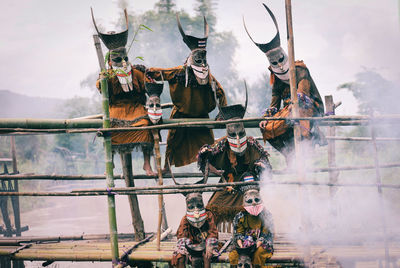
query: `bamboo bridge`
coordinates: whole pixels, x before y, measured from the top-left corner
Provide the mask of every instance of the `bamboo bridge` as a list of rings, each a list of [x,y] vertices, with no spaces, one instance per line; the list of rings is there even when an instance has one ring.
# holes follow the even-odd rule
[[[273,169],[274,175],[291,174],[291,180],[273,180],[269,183],[279,185],[297,185],[301,191],[304,187],[323,186],[329,188],[331,197],[335,195],[334,189],[341,187],[368,187],[376,190],[379,196],[380,218],[382,228],[375,233],[366,235],[374,241],[367,249],[363,243],[343,243],[339,241],[332,241],[325,245],[313,240],[315,233],[305,232],[308,236],[301,245],[291,240],[290,234],[278,233],[274,242],[275,250],[274,256],[267,262],[268,267],[341,267],[340,263],[345,263],[347,267],[365,267],[365,262],[372,262],[375,266],[396,267],[400,266],[400,243],[399,235],[390,231],[386,220],[382,189],[399,190],[400,184],[382,184],[381,169],[400,168],[400,162],[382,163],[379,158],[377,142],[399,142],[399,137],[376,137],[376,126],[400,124],[400,115],[352,116],[336,116],[332,96],[325,96],[327,117],[299,117],[295,78],[293,35],[290,0],[286,0],[286,7],[290,70],[290,83],[293,113],[291,118],[249,118],[237,120],[217,121],[206,119],[163,119],[163,124],[143,127],[110,128],[107,80],[103,79],[101,83],[103,118],[90,117],[75,119],[0,119],[0,135],[10,136],[12,157],[0,160],[0,164],[4,165],[4,171],[0,176],[1,185],[0,196],[0,206],[5,227],[0,229],[0,233],[4,235],[0,240],[0,267],[24,267],[23,261],[43,261],[42,266],[48,266],[55,262],[67,261],[84,262],[112,262],[113,267],[124,267],[128,265],[142,267],[149,262],[169,262],[176,240],[170,233],[172,229],[162,232],[161,226],[166,213],[163,208],[163,195],[199,191],[219,191],[230,185],[250,184],[247,182],[172,186],[163,184],[163,180],[170,177],[161,175],[161,163],[158,134],[155,138],[158,176],[148,176],[136,174],[131,179],[157,180],[158,186],[138,187],[115,187],[114,179],[127,179],[125,175],[114,175],[110,132],[119,132],[141,130],[154,130],[153,134],[163,129],[207,127],[212,128],[225,128],[226,123],[243,122],[246,128],[257,128],[260,120],[283,120],[293,122],[297,164],[295,170]],[[105,175],[18,174],[14,135],[27,135],[64,134],[93,133],[104,138],[104,143],[106,170]],[[109,234],[76,236],[40,237],[23,236],[22,233],[27,230],[28,226],[21,226],[19,211],[19,196],[66,196],[72,198],[78,196],[107,196]],[[140,238],[135,234],[118,234],[115,201],[115,195],[158,195],[158,216],[157,233],[146,233],[144,238]],[[328,152],[328,167],[317,167],[305,170],[301,150],[299,120],[316,121],[320,127],[327,128]],[[71,191],[47,192],[20,192],[18,182],[28,180],[42,180],[87,181],[102,180],[106,182],[105,188],[85,189],[75,189]],[[336,166],[336,141],[357,142],[367,142],[371,144],[373,165]],[[375,170],[375,183],[338,183],[339,172],[343,172],[366,169]],[[370,129],[370,137],[345,137],[336,135],[336,126],[364,126]],[[329,174],[329,182],[312,180],[306,180],[307,174],[325,172]],[[228,226],[224,226],[219,238],[222,243],[230,239],[232,229]],[[200,173],[181,173],[174,176],[179,178],[201,177]],[[213,261],[224,263],[228,261],[227,252],[221,252],[220,256]],[[8,213],[8,196],[11,200],[14,220],[10,220]],[[302,230],[308,231],[309,227],[302,214]],[[100,42],[94,36],[97,53],[101,54]],[[102,54],[98,59],[102,70],[104,63]],[[13,172],[9,173],[7,167],[11,163]],[[133,216],[138,206],[130,210]],[[340,255],[340,260],[335,259]]]

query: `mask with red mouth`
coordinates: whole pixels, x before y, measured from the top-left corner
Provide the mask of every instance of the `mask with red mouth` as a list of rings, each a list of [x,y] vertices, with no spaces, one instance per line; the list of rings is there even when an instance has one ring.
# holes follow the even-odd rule
[[[263,210],[264,208],[260,193],[259,185],[255,185],[248,185],[242,186],[240,190],[243,194],[243,206],[246,211],[250,214],[254,216],[258,216]],[[245,172],[242,176],[242,180],[245,182],[254,182],[259,180],[250,172]]]
[[[150,120],[153,124],[158,124],[162,117],[162,110],[160,100],[160,96],[163,90],[163,82],[153,82],[151,83],[145,83],[145,88],[147,93],[149,97],[147,100],[146,105],[148,116]]]

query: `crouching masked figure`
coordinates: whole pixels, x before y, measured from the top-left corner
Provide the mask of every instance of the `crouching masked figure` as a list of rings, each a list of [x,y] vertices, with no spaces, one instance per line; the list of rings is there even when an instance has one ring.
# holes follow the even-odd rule
[[[227,135],[212,145],[204,145],[200,150],[198,156],[198,165],[200,170],[204,172],[207,161],[209,162],[211,170],[221,176],[220,182],[236,182],[241,181],[241,174],[250,171],[258,175],[264,170],[269,174],[271,169],[268,158],[268,154],[258,142],[252,137],[246,136],[246,131],[242,122],[226,124]],[[223,221],[231,222],[237,213],[244,210],[242,205],[243,201],[243,197],[242,193],[235,191],[231,187],[227,187],[224,191],[215,192],[211,197],[206,207],[216,215],[217,224]],[[224,120],[237,119],[241,119],[244,117],[247,105],[247,89],[246,92],[246,103],[244,108],[241,104],[221,107],[219,117]]]
[[[195,192],[197,193],[190,193],[186,195],[186,214],[181,221],[176,234],[178,239],[175,251],[174,251],[171,263],[174,266],[179,268],[186,267],[186,263],[190,261],[193,268],[210,268],[212,257],[218,254],[217,250],[218,242],[218,231],[215,222],[214,215],[204,207],[202,193]],[[205,178],[197,183],[207,183],[207,175]]]
[[[110,118],[112,127],[126,127],[131,126],[135,127],[146,126],[150,123],[146,116],[147,112],[145,108],[146,100],[144,81],[144,75],[145,67],[140,65],[132,65],[129,61],[126,48],[128,33],[128,15],[124,9],[127,29],[119,33],[112,32],[104,33],[99,32],[92,12],[92,19],[96,30],[100,38],[109,50],[106,56],[106,61],[108,65],[106,72],[100,74],[100,78],[96,84],[97,88],[101,91],[100,82],[104,76],[108,78],[109,104]],[[149,130],[142,130],[144,131],[116,132],[111,134],[111,140],[113,151],[121,154],[121,158],[125,154],[130,154],[133,149],[139,149],[143,150],[144,162],[143,168],[147,175],[154,175],[150,163],[150,158],[153,147],[153,138]]]
[[[244,211],[238,213],[235,217],[233,223],[234,230],[233,237],[233,242],[236,248],[229,253],[229,260],[232,267],[242,267],[251,268],[264,267],[266,260],[271,258],[273,254],[273,223],[271,214],[264,207],[260,194],[260,190],[258,185],[247,185],[240,187],[240,191],[244,194],[243,203]],[[258,181],[251,172],[247,172],[242,175],[244,181]]]
[[[244,25],[245,29],[250,38],[255,44],[267,57],[270,64],[269,69],[271,73],[270,80],[272,87],[272,94],[271,103],[268,109],[263,112],[263,117],[290,117],[292,107],[289,80],[289,62],[287,54],[281,47],[279,30],[277,22],[273,13],[265,4],[263,4],[274,22],[277,32],[274,38],[268,43],[262,44],[254,42],[247,30],[245,23]],[[306,65],[301,61],[295,61],[296,79],[296,85],[299,104],[299,116],[303,117],[324,116],[324,109],[322,99]],[[283,121],[274,121],[264,121],[260,122],[260,127],[263,135],[264,141],[268,141],[271,145],[285,156],[288,162],[290,162],[290,154],[294,147],[293,130],[291,123]],[[326,141],[316,125],[309,121],[303,120],[300,123],[301,134],[303,139],[311,139],[314,144],[325,145]],[[283,106],[281,109],[281,102],[283,102]]]

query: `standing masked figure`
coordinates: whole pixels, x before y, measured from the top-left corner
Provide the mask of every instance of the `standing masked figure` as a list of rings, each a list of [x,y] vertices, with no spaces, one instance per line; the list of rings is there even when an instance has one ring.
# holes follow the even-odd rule
[[[263,114],[264,117],[290,117],[292,107],[289,80],[289,63],[287,53],[281,48],[279,31],[277,22],[271,10],[264,4],[263,4],[274,22],[277,32],[275,36],[269,43],[263,44],[254,42],[247,30],[245,23],[244,25],[245,29],[250,38],[255,44],[267,57],[270,64],[269,69],[271,73],[270,82],[272,86],[272,97],[270,106]],[[296,84],[299,103],[299,116],[303,117],[322,116],[324,115],[323,103],[317,88],[306,65],[301,61],[295,61],[296,75]],[[293,132],[293,128],[290,123],[283,121],[274,121],[264,121],[260,122],[260,127],[263,135],[264,141],[268,141],[272,146],[283,154],[286,158],[287,162],[290,162],[290,155],[294,147]],[[316,125],[309,121],[303,120],[300,123],[301,134],[303,139],[312,139],[313,143],[325,145],[325,141],[322,134]],[[281,109],[281,102],[283,102],[283,106]]]
[[[205,165],[208,161],[212,170],[221,176],[220,182],[236,182],[241,181],[241,175],[245,172],[251,171],[258,175],[265,169],[268,177],[271,169],[268,158],[268,154],[258,142],[252,137],[246,136],[246,132],[242,122],[226,124],[227,136],[222,138],[212,145],[205,144],[200,150],[198,156],[198,165],[201,171],[205,172]],[[235,191],[229,186],[223,191],[215,192],[211,197],[206,207],[216,215],[217,224],[223,221],[231,222],[237,213],[244,210],[243,205],[243,197],[242,193]],[[246,91],[246,108],[239,104],[235,105],[220,107],[220,112],[219,117],[224,120],[237,119],[243,119],[247,105],[247,89]]]
[[[109,67],[105,74],[100,74],[101,78],[105,76],[108,78],[109,101],[110,117],[112,126],[117,127],[123,127],[132,126],[136,127],[149,125],[148,119],[144,117],[148,114],[145,108],[146,100],[144,81],[144,75],[145,67],[137,65],[133,66],[129,61],[125,47],[127,42],[128,34],[128,17],[125,9],[126,25],[127,29],[119,33],[112,32],[102,33],[98,30],[92,11],[92,17],[95,28],[100,38],[109,50],[106,57],[106,61]],[[143,168],[147,175],[154,175],[150,163],[150,157],[153,146],[153,139],[150,131],[146,130],[142,131],[122,132],[112,133],[111,139],[113,150],[123,154],[131,153],[132,149],[139,148],[143,151],[144,159],[144,164]],[[100,89],[100,78],[96,85]]]
[[[171,263],[173,266],[180,267],[185,267],[186,263],[190,260],[193,268],[209,268],[211,264],[211,258],[217,254],[218,232],[215,222],[214,215],[204,207],[203,198],[201,193],[190,193],[186,195],[186,214],[181,221],[176,234],[178,239],[175,251],[174,251]],[[207,175],[204,179],[196,183],[207,183]]]
[[[244,211],[238,213],[235,217],[233,223],[234,230],[233,239],[235,249],[230,252],[229,259],[231,267],[245,267],[252,268],[263,267],[267,259],[271,258],[273,253],[273,223],[271,214],[265,209],[260,194],[260,190],[258,185],[248,185],[240,187],[240,191],[244,194],[243,203]],[[247,172],[242,175],[244,181],[258,181],[251,172]]]
[[[206,57],[206,45],[208,36],[209,28],[205,18],[204,19],[204,29],[205,35],[203,38],[199,38],[185,34],[183,30],[178,17],[177,18],[178,27],[183,39],[184,43],[190,48],[191,52],[184,65],[172,68],[148,68],[147,74],[156,80],[162,76],[169,84],[171,98],[174,105],[173,109],[171,113],[171,118],[209,118],[209,113],[215,109],[217,102],[221,106],[226,106],[226,100],[225,94],[221,86],[210,73],[209,67]],[[214,142],[214,138],[212,130],[207,128],[181,128],[177,129],[169,130],[167,140],[166,157],[172,165],[177,167],[184,166],[196,161],[196,155],[201,146],[205,144],[209,144]],[[212,83],[216,84],[213,91]]]

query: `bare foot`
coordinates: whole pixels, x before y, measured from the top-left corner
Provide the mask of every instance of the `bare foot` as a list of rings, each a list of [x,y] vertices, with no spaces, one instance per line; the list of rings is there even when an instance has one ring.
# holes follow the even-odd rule
[[[150,165],[144,165],[143,168],[143,170],[145,170],[147,176],[156,176],[156,173],[152,171],[152,169]]]

